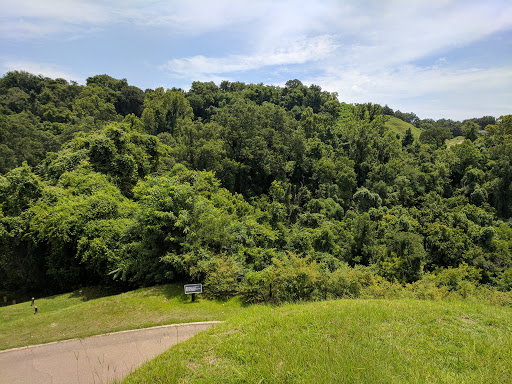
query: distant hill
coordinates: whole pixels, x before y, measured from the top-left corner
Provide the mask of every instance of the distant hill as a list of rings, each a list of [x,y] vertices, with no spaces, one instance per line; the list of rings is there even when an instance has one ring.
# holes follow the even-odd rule
[[[389,120],[385,123],[385,126],[397,133],[403,138],[408,128],[410,128],[413,135],[416,140],[419,139],[420,134],[421,132],[422,131],[411,124],[397,118],[393,116],[389,116]]]

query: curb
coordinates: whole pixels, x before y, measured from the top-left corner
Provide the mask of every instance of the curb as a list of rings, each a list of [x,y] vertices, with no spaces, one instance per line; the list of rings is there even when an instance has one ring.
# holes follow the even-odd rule
[[[0,355],[3,353],[34,348],[56,344],[63,343],[80,340],[95,338],[112,335],[134,332],[138,332],[146,330],[150,330],[164,328],[171,328],[210,324],[212,325],[225,323],[222,321],[204,321],[202,322],[180,323],[141,328],[127,330],[107,333],[103,334],[88,336],[80,338],[75,338],[62,340],[39,344],[31,345],[9,349],[0,351]]]

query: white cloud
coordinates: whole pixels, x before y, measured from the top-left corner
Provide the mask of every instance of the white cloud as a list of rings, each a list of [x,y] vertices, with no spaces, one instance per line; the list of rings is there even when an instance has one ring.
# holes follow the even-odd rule
[[[327,33],[336,35],[341,46],[335,61],[338,66],[369,71],[385,67],[399,66],[434,55],[441,55],[454,48],[463,48],[475,42],[484,40],[496,32],[512,29],[512,3],[499,1],[484,2],[472,1],[403,1],[382,1],[351,2],[349,6],[338,8],[334,20],[328,19]]]
[[[289,2],[263,3],[267,10],[266,14],[259,9],[254,12],[255,26],[249,26],[251,41],[244,55],[229,54],[223,57],[206,57],[202,55],[172,59],[160,67],[177,77],[194,79],[201,78],[210,80],[221,75],[233,75],[266,67],[299,64],[313,74],[308,82],[319,84],[325,89],[338,92],[346,102],[378,102],[433,117],[455,113],[461,116],[492,107],[495,114],[503,113],[512,103],[508,89],[512,89],[511,68],[471,68],[440,58],[454,48],[460,49],[487,38],[498,31],[505,31],[512,28],[512,4],[504,1],[487,2],[446,0],[442,1],[414,1],[396,0],[383,2],[379,1],[324,2],[319,6],[312,2],[303,3],[304,7],[292,7]],[[421,67],[417,61],[426,62]],[[297,35],[304,37],[295,41]]]
[[[118,12],[119,17],[141,25],[162,26],[166,26],[174,30],[183,31],[194,34],[201,33],[215,29],[223,29],[232,24],[244,24],[264,13],[269,1],[244,1],[218,0],[214,2],[209,0],[193,1],[132,1],[125,4]]]
[[[331,24],[340,4],[330,1],[318,3],[304,1],[292,2],[285,0],[260,0],[256,1],[242,0],[192,0],[186,1],[170,0],[112,0],[107,2],[78,0],[67,1],[57,0],[1,0],[0,5],[0,19],[3,24],[9,23],[9,27],[1,28],[1,32],[8,33],[2,37],[26,39],[26,38],[40,38],[51,34],[72,33],[83,28],[105,27],[121,23],[125,23],[135,26],[162,28],[173,34],[178,33],[182,35],[195,36],[211,32],[233,28],[234,33],[252,33],[253,38],[259,36],[261,40],[278,38],[282,39],[309,31],[319,32]]]
[[[108,21],[111,11],[105,12],[110,8],[103,5],[89,1],[77,0],[70,1],[52,0],[38,1],[40,0],[3,0],[1,5],[2,17],[11,19],[16,18],[22,18],[44,20],[51,20],[69,23],[100,23]]]
[[[22,40],[29,39],[34,37],[38,37],[47,36],[56,33],[60,32],[61,28],[58,26],[50,24],[41,25],[21,19],[17,20],[0,22],[0,35],[5,39]]]
[[[0,30],[4,38],[33,39],[65,33],[81,33],[83,29],[106,27],[121,23],[125,23],[136,26],[151,27],[162,27],[170,32],[190,35],[198,35],[214,30],[224,29],[232,25],[245,26],[256,19],[265,17],[272,2],[268,0],[254,2],[250,1],[217,0],[173,1],[121,0],[113,0],[108,2],[77,0],[70,1],[54,0],[3,0],[0,4],[0,19],[1,23]]]
[[[157,67],[183,83],[198,80],[232,79],[244,81],[250,71],[265,70],[264,76],[272,82],[279,82],[286,73],[309,73],[311,81],[328,90],[338,91],[341,97],[350,102],[373,101],[435,117],[442,108],[459,108],[462,116],[463,105],[488,105],[500,111],[512,104],[510,66],[497,68],[493,64],[493,55],[500,57],[502,64],[512,57],[511,53],[491,51],[486,68],[472,68],[449,53],[455,48],[463,50],[498,33],[509,35],[512,28],[512,3],[508,0],[324,0],[320,2],[281,0],[114,0],[108,1],[86,0],[0,0],[0,41],[35,39],[42,42],[48,37],[58,40],[90,37],[89,31],[97,31],[99,51],[106,52],[101,45],[101,31],[108,31],[111,39],[117,38],[115,28],[121,25],[162,36],[158,46],[132,46],[134,52],[144,50],[146,59],[165,64]],[[25,69],[35,73],[56,74],[60,77],[69,77],[69,71],[58,66],[25,63]],[[161,57],[168,48],[169,57]],[[101,58],[91,57],[91,64]],[[167,38],[169,47],[162,43]],[[23,57],[36,57],[29,53]]]
[[[421,0],[412,2],[400,0],[390,1],[348,1],[342,2],[328,1],[320,3],[302,2],[296,6],[288,1],[259,2],[250,9],[245,1],[232,3],[225,0],[212,7],[195,8],[199,21],[196,25],[199,30],[227,28],[238,20],[246,24],[239,32],[246,35],[247,48],[253,51],[245,55],[228,55],[216,58],[207,58],[201,55],[185,58],[170,59],[170,69],[179,73],[225,73],[231,70],[235,71],[248,70],[263,66],[257,56],[273,55],[277,49],[295,43],[298,36],[330,36],[330,43],[341,47],[335,56],[330,56],[339,67],[354,68],[364,72],[387,67],[403,65],[430,55],[440,54],[455,47],[461,47],[486,38],[495,32],[512,28],[512,5],[505,2],[454,1],[450,0],[439,1]],[[176,10],[182,26],[187,25],[190,15],[189,11],[197,2],[187,2]],[[328,57],[323,55],[317,61]]]
[[[447,117],[462,119],[485,114],[501,115],[512,112],[512,67],[494,67],[490,56],[486,68],[472,68],[454,58],[450,62],[442,56],[454,48],[464,49],[473,43],[486,40],[494,32],[512,30],[512,4],[505,2],[447,1],[432,3],[400,1],[381,3],[377,6],[376,15],[367,16],[357,11],[357,23],[353,23],[343,29],[342,36],[349,36],[351,31],[357,36],[339,50],[339,54],[332,60],[319,63],[322,67],[317,69],[318,76],[312,76],[310,81],[320,85],[325,89],[338,92],[342,100],[349,102],[376,102],[407,111],[413,111],[422,117],[442,118]]]
[[[76,0],[71,1],[51,0],[3,0],[0,4],[0,31],[3,37],[39,38],[64,32],[71,33],[123,23],[136,26],[159,27],[169,32],[196,36],[218,31],[231,31],[235,34],[245,34],[250,45],[261,51],[275,46],[277,41],[284,43],[296,40],[298,36],[336,35],[348,46],[359,46],[363,50],[348,52],[361,60],[394,50],[397,61],[414,59],[450,46],[467,44],[502,29],[512,27],[512,3],[503,0],[491,1],[460,0],[368,1],[353,0],[340,2],[335,0],[318,2],[304,1],[270,0],[251,1],[247,0],[199,0],[183,1],[113,0],[108,2]]]
[[[0,34],[3,38],[19,40],[34,39],[39,39],[61,34],[65,34],[64,38],[70,38],[69,34],[84,33],[82,32],[98,25],[104,25],[112,19],[112,8],[80,0],[69,1],[47,0],[43,1],[33,0],[3,0],[0,5]]]
[[[187,58],[177,59],[172,59],[160,68],[166,70],[179,76],[191,77],[211,74],[211,75],[259,69],[263,67],[280,65],[301,64],[313,61],[324,59],[335,51],[336,45],[331,37],[325,35],[307,39],[300,39],[283,48],[277,48],[270,51],[254,53],[249,55],[231,55],[221,58],[210,58],[199,55]]]
[[[309,79],[304,82],[318,84],[325,90],[338,92],[340,100],[350,103],[358,103],[371,102],[386,104],[395,109],[399,109],[404,112],[414,112],[422,118],[442,118],[463,119],[486,115],[493,115],[498,116],[511,113],[512,97],[512,68],[506,67],[484,69],[480,68],[472,68],[462,69],[445,66],[421,67],[407,65],[391,71],[385,70],[368,74],[362,73],[356,70],[343,71],[332,67],[328,75]]]
[[[40,75],[51,78],[62,78],[69,81],[75,81],[80,83],[84,83],[84,78],[73,73],[66,68],[56,65],[45,63],[41,63],[28,61],[10,60],[2,60],[0,64],[0,69],[3,74],[10,71],[25,71],[36,75]]]

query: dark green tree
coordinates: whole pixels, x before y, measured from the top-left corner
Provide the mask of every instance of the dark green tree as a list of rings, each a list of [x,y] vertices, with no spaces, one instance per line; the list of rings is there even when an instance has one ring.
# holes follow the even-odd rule
[[[414,137],[412,133],[411,128],[408,128],[406,131],[404,138],[402,140],[402,146],[406,147],[412,145],[414,141]]]

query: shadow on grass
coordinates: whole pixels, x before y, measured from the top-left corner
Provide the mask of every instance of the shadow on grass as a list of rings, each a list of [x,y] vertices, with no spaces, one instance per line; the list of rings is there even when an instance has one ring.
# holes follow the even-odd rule
[[[154,292],[162,295],[168,299],[177,300],[180,304],[191,305],[199,304],[202,301],[208,301],[221,304],[228,302],[231,298],[221,299],[211,299],[207,298],[204,294],[196,294],[194,303],[192,300],[192,294],[185,294],[183,284],[174,283],[176,284],[172,284],[157,286],[153,287]]]
[[[105,297],[117,295],[130,290],[128,289],[123,289],[119,287],[95,286],[90,287],[85,287],[78,290],[73,291],[69,296],[71,298],[82,298],[83,301],[87,301]],[[48,297],[49,300],[53,297]]]
[[[184,292],[184,288],[182,284],[169,284],[165,285],[157,286],[153,287],[154,292],[162,295],[169,300],[176,300],[182,304],[194,304],[198,302],[198,297],[196,294],[196,301],[193,303],[191,301],[191,295],[186,295]]]
[[[17,291],[0,291],[0,307],[9,306],[13,304],[12,300],[15,300],[17,305],[18,304],[30,301],[32,296],[28,293],[25,291],[19,290]],[[5,303],[4,301],[4,296],[6,299]]]
[[[26,291],[0,291],[0,307],[12,305],[12,300],[16,300],[16,304],[19,304],[27,302],[31,302],[32,297],[34,297],[36,301],[40,299],[51,300],[55,299],[67,293],[61,293],[49,294],[46,292],[35,289],[28,292]],[[82,288],[69,293],[69,298],[80,298],[84,301],[87,301],[119,294],[130,290],[130,288],[126,288],[105,286],[92,286]],[[3,297],[7,297],[7,302],[4,303]]]

